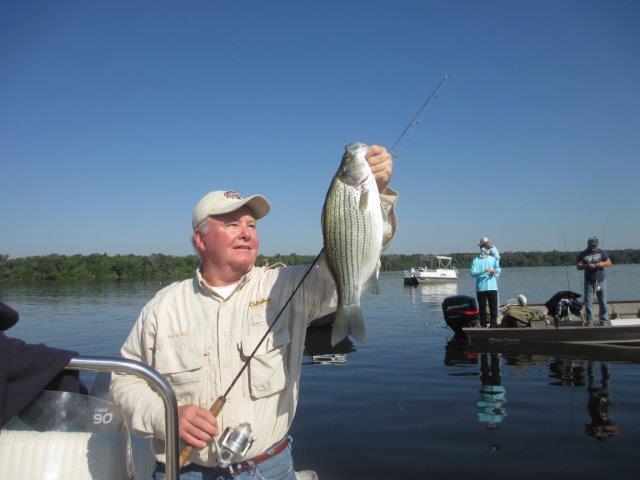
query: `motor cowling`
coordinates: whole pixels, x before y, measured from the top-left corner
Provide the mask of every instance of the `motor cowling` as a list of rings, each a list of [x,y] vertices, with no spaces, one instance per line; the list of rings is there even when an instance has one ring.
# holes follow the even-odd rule
[[[477,320],[479,312],[475,298],[467,295],[457,295],[445,298],[442,304],[442,310],[446,324],[452,329],[457,336],[464,336],[462,329],[474,326]]]

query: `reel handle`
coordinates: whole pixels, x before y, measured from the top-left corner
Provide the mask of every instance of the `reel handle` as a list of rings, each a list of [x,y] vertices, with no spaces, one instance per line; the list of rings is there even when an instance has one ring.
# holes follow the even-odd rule
[[[179,469],[181,469],[188,460],[194,451],[194,447],[188,444],[182,451],[179,458]],[[212,406],[211,405],[210,411],[214,417],[217,417],[221,411],[226,401],[226,397],[220,396],[216,400]]]

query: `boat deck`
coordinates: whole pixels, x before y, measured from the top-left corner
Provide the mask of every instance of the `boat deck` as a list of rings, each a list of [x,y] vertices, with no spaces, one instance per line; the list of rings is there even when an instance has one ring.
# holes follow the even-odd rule
[[[503,328],[483,328],[479,327],[463,328],[463,332],[470,344],[481,343],[508,345],[568,343],[575,344],[595,344],[640,345],[640,301],[624,301],[608,302],[610,325],[602,326],[586,326],[584,317],[573,316],[568,320],[557,324],[552,318],[545,315],[542,319],[532,321],[530,326]],[[546,311],[545,305],[528,305],[530,309],[535,310],[544,315]],[[598,321],[598,307],[594,304],[594,322]]]

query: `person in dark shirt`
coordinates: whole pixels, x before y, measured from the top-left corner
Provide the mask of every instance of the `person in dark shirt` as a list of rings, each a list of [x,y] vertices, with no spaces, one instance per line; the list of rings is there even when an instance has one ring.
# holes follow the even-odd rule
[[[588,239],[587,248],[578,255],[576,264],[577,270],[584,270],[584,302],[586,313],[586,321],[588,326],[593,326],[593,307],[594,295],[597,296],[599,307],[599,321],[601,326],[606,325],[608,321],[606,299],[606,294],[605,275],[604,268],[612,265],[610,258],[604,251],[598,248],[598,241],[597,237],[592,237]]]
[[[86,395],[88,391],[79,378],[78,371],[68,371],[64,370],[70,359],[77,356],[77,352],[49,347],[43,344],[28,344],[21,340],[5,336],[4,332],[16,324],[20,318],[17,311],[0,301],[0,428],[32,401],[41,390],[51,390],[64,391]]]

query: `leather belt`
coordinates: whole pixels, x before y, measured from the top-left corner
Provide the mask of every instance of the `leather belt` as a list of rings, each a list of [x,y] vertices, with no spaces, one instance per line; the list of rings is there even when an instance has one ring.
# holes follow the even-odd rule
[[[251,469],[255,465],[263,462],[279,454],[287,448],[288,444],[288,439],[286,436],[285,438],[271,447],[267,450],[247,461],[236,463],[225,469],[218,469],[224,471],[228,471],[231,473],[237,473]]]
[[[264,452],[247,461],[237,463],[233,464],[226,468],[214,467],[206,467],[196,464],[191,464],[183,467],[182,471],[188,471],[193,470],[198,471],[211,469],[222,474],[234,474],[252,469],[255,465],[263,462],[283,452],[289,444],[288,436]],[[160,466],[164,472],[165,464],[156,461],[156,465]]]

